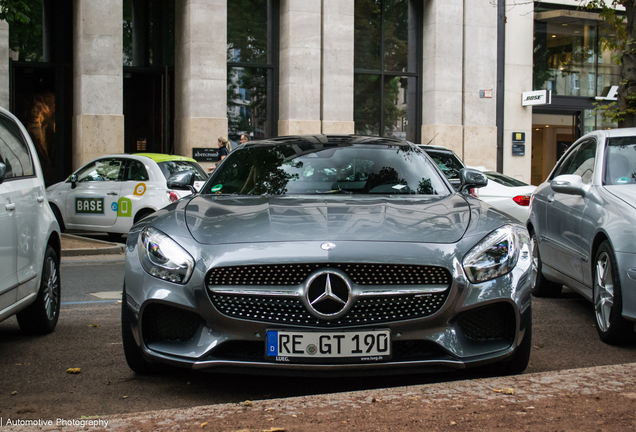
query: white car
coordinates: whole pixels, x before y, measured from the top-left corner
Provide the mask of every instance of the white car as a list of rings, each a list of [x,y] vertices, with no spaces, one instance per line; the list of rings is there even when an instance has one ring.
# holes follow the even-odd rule
[[[207,179],[207,175],[194,159],[181,156],[148,153],[133,155],[109,155],[100,157],[88,163],[73,173],[66,181],[50,186],[47,191],[50,204],[62,230],[73,230],[106,232],[113,238],[129,231],[132,225],[144,217],[191,193],[187,191],[169,189],[167,183],[168,177],[187,170],[194,170],[195,178],[194,187],[197,191]]]
[[[16,117],[0,107],[0,322],[17,314],[18,324],[23,331],[33,334],[43,334],[52,332],[56,326],[60,311],[60,274],[61,236],[57,221],[47,201],[42,171],[35,148],[26,130]]]
[[[525,223],[529,216],[529,207],[531,196],[537,186],[529,185],[519,180],[494,171],[487,170],[483,167],[475,167],[485,174],[488,179],[488,185],[479,189],[479,198],[501,211],[514,217]]]

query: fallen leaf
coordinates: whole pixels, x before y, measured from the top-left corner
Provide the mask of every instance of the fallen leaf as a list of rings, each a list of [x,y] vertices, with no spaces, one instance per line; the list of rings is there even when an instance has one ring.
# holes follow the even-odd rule
[[[201,423],[200,427],[202,428],[208,425],[208,422],[203,422],[205,423]]]
[[[65,371],[69,374],[79,374],[81,372],[81,368],[69,368]]]
[[[285,432],[285,430],[284,428],[280,428],[274,427],[269,429],[263,430],[263,432]]]
[[[450,424],[452,426],[454,426],[458,424],[454,421],[451,421]]]
[[[123,396],[123,400],[124,399],[128,398],[128,396]]]
[[[252,406],[252,402],[249,400],[247,400],[243,402],[242,401],[241,405],[247,407],[248,407]]]
[[[295,415],[292,415],[293,418],[297,418],[297,415],[293,414]]]
[[[498,391],[502,393],[503,394],[510,395],[514,395],[514,389],[512,388],[503,388]]]
[[[18,393],[17,391],[14,391],[10,394],[15,395],[19,394]]]
[[[88,325],[88,327],[97,328],[95,327],[100,327],[100,325],[98,324],[90,324],[92,325]]]

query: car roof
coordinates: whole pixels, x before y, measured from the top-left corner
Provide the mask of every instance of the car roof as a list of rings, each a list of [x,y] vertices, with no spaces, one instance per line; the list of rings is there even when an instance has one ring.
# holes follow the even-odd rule
[[[171,155],[159,153],[137,153],[132,156],[137,156],[150,158],[157,163],[169,161],[185,161],[196,162],[196,160],[188,157],[175,155]]]
[[[288,145],[301,144],[324,145],[324,144],[335,145],[367,144],[376,145],[388,145],[411,146],[406,141],[395,138],[352,135],[334,135],[317,134],[313,135],[303,135],[285,136],[261,140],[249,141],[240,147],[248,147],[258,145],[287,144]]]

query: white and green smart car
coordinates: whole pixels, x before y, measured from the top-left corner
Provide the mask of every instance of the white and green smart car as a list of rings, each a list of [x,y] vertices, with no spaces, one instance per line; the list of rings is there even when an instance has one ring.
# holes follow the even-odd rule
[[[93,160],[74,172],[66,181],[55,184],[46,189],[49,202],[62,230],[73,230],[106,232],[113,236],[127,233],[133,224],[139,220],[190,193],[182,190],[172,190],[167,187],[167,180],[170,176],[186,170],[192,170],[195,174],[194,188],[198,190],[206,179],[207,175],[194,159],[181,156],[145,153],[132,155],[106,155]]]

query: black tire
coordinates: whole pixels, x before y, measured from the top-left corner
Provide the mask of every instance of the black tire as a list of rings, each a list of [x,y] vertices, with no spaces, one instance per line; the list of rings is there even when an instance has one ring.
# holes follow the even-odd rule
[[[598,248],[594,262],[593,273],[593,302],[597,331],[602,341],[608,344],[616,345],[632,341],[634,337],[633,328],[633,323],[622,317],[622,293],[617,262],[611,244],[606,239]]]
[[[60,228],[60,232],[63,233],[66,231],[65,225],[60,211],[56,205],[52,204],[50,204],[51,209],[58,223]]]
[[[548,280],[542,273],[542,264],[539,251],[536,234],[532,230],[531,235],[532,263],[533,280],[532,283],[532,295],[536,297],[544,297],[555,298],[560,297],[563,285]]]
[[[107,233],[107,238],[108,236],[109,241],[114,242],[119,241],[122,237],[122,233]]]
[[[503,375],[515,375],[523,373],[527,369],[530,359],[532,344],[532,320],[531,313],[529,311],[530,317],[526,327],[525,333],[522,341],[513,355],[504,365],[503,370]]]
[[[51,333],[55,328],[59,318],[61,301],[61,291],[59,267],[59,259],[54,249],[49,244],[46,249],[38,294],[34,302],[25,309],[17,314],[18,323],[23,332],[30,334],[40,335]]]
[[[135,224],[147,216],[153,213],[154,213],[154,211],[149,209],[142,209],[144,210],[140,210],[135,216],[133,223]]]
[[[140,348],[137,344],[134,337],[131,325],[132,312],[128,306],[127,302],[125,285],[124,285],[122,300],[121,326],[123,347],[126,360],[129,368],[139,375],[150,375],[160,373],[163,369],[162,365],[149,362],[145,359]]]

